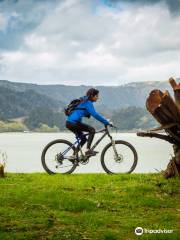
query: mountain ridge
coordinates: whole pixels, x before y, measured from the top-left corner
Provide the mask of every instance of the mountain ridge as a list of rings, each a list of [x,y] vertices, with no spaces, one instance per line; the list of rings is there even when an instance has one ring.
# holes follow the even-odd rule
[[[66,117],[62,109],[73,99],[83,96],[91,86],[79,85],[81,86],[53,85],[42,85],[27,83],[20,83],[0,80],[0,120],[12,119],[21,117],[25,117],[25,123],[29,129],[35,129],[44,123],[52,128],[55,126],[61,130],[65,130],[65,125]],[[117,125],[118,129],[122,130],[143,129],[147,129],[156,126],[156,124],[149,112],[145,108],[146,100],[150,92],[154,89],[160,89],[161,91],[168,90],[172,95],[172,90],[170,84],[167,82],[162,82],[158,81],[154,82],[134,82],[118,86],[94,86],[100,90],[100,99],[95,105],[96,110],[107,118],[111,118]],[[99,123],[93,119],[89,119],[87,123],[99,128]]]
[[[6,80],[0,80],[0,112],[7,112],[8,109],[10,109],[9,113],[5,114],[5,117],[20,117],[28,114],[32,110],[37,107],[49,107],[57,111],[62,110],[71,100],[79,97],[85,95],[86,91],[91,87],[91,85],[87,86],[83,85],[77,86],[70,86],[61,84],[51,85],[42,85],[38,84],[26,83],[13,82]],[[146,100],[150,93],[153,89],[168,90],[172,95],[172,90],[170,84],[164,81],[152,81],[150,82],[133,82],[117,86],[94,86],[100,90],[100,98],[96,105],[97,110],[101,112],[110,112],[116,110],[133,106],[138,107],[145,108],[145,104]]]
[[[171,88],[168,82],[162,81],[164,82],[158,81],[153,81],[149,82],[133,82],[117,86],[93,86],[99,89],[100,93],[100,101],[98,101],[97,105],[105,105],[109,108],[115,109],[118,108],[126,107],[130,106],[145,107],[145,101],[149,94],[153,89],[159,89],[163,91],[166,90],[172,92]],[[54,85],[44,85],[27,83],[23,83],[11,82],[7,80],[0,80],[0,87],[7,87],[17,91],[18,92],[24,91],[30,89],[38,93],[49,97],[54,100],[62,102],[66,104],[71,100],[79,97],[85,94],[88,88],[92,87],[91,85],[87,86],[86,85],[74,86],[58,84]],[[116,106],[118,102],[119,106]]]

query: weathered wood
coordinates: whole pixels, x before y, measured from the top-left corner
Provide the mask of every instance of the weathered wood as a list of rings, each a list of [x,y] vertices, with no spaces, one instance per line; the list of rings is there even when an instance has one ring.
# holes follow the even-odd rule
[[[156,89],[154,90],[152,90],[149,95],[149,96],[146,101],[146,107],[148,111],[152,114],[153,114],[155,109],[159,106],[162,100],[163,92],[159,91],[161,90]]]
[[[2,164],[0,164],[0,175],[1,179],[3,177],[5,177],[4,170],[4,165]]]
[[[173,145],[174,153],[175,157],[175,161],[177,165],[178,164],[180,167],[180,147],[176,145]]]
[[[165,178],[167,178],[180,175],[180,82],[178,85],[176,82],[173,78],[170,78],[169,81],[174,91],[175,102],[174,100],[170,95],[168,91],[163,92],[157,89],[154,89],[154,90],[150,92],[149,96],[146,101],[146,108],[161,125],[157,130],[162,129],[168,134],[166,135],[149,132],[141,132],[137,133],[138,136],[145,137],[154,137],[167,141],[172,144],[173,144],[174,154],[167,167],[163,174]]]
[[[177,165],[175,161],[175,157],[173,157],[168,164],[166,170],[162,172],[164,177],[167,179],[173,177],[179,177],[180,175],[180,165]]]
[[[180,83],[176,83],[175,79],[171,77],[169,80],[169,82],[171,85],[174,91],[174,95],[176,104],[179,110],[180,110]]]
[[[162,140],[168,141],[169,143],[177,145],[179,147],[180,147],[180,143],[177,141],[172,137],[167,135],[161,134],[150,132],[137,132],[137,136],[145,137],[149,137],[154,138],[152,137],[158,138]]]
[[[164,91],[166,92],[163,94],[162,103],[161,101],[161,106],[165,108],[163,109],[167,109],[168,113],[170,114],[169,117],[171,117],[175,122],[180,123],[180,112],[176,104],[173,99],[170,95],[168,91]]]
[[[177,142],[173,137],[166,135],[154,133],[148,132],[139,132],[138,131],[137,136],[146,137],[154,137],[163,140],[167,141],[172,144],[173,144],[174,153],[174,157],[172,157],[172,158],[168,164],[166,170],[162,172],[164,177],[167,179],[172,177],[179,176],[180,176],[180,143]]]
[[[174,138],[179,142],[180,142],[180,112],[174,101],[167,90],[163,94],[160,90],[154,89],[150,94],[146,101],[146,105],[147,109],[153,116],[162,126],[167,125],[172,125],[173,126],[164,130],[167,132]]]
[[[176,122],[180,124],[180,112],[174,101],[167,90],[165,93],[163,93],[159,90],[156,89],[152,91],[151,92],[149,96],[146,101],[146,106],[148,111],[155,117],[158,122],[162,124],[166,124]]]

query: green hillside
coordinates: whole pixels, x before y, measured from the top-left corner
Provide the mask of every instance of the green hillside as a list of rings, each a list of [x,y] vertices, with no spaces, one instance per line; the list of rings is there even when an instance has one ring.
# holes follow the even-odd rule
[[[156,89],[166,90],[172,91],[168,82],[162,82],[158,81],[156,82],[145,82],[131,83],[123,85],[117,86],[96,86],[100,91],[100,101],[96,104],[100,106],[103,105],[107,108],[112,109],[118,109],[133,106],[145,108],[145,101],[149,94],[151,90]],[[0,80],[0,88],[5,87],[17,91],[23,92],[27,90],[32,90],[40,94],[45,95],[57,101],[62,101],[60,102],[67,103],[73,99],[84,95],[88,89],[93,86],[88,86],[80,85],[82,86],[54,85],[43,85],[24,83],[19,83],[11,82],[3,80]]]
[[[32,130],[40,128],[44,124],[52,128],[56,127],[61,130],[65,130],[65,116],[62,109],[73,99],[84,95],[90,86],[77,86],[55,85],[43,85],[11,82],[3,80],[0,80],[0,120],[5,121],[9,119],[22,117],[25,121],[26,127]],[[100,91],[100,100],[95,105],[96,109],[107,118],[109,118],[117,125],[118,129],[122,131],[140,129],[146,129],[151,128],[157,125],[149,113],[145,110],[145,102],[151,90],[157,88],[163,90],[167,89],[171,91],[168,82],[140,82],[138,83],[131,83],[120,86],[96,86]],[[95,120],[92,119],[84,121],[98,128],[101,125]],[[6,130],[6,127],[2,128]]]
[[[56,101],[45,95],[40,94],[33,90],[28,89],[24,91],[20,92],[7,87],[2,87],[1,85],[0,90],[0,112],[2,117],[7,118],[14,118],[24,116],[28,116],[31,111],[36,108],[39,107],[39,108],[44,107],[50,107],[51,109],[58,110],[62,104],[61,104]]]

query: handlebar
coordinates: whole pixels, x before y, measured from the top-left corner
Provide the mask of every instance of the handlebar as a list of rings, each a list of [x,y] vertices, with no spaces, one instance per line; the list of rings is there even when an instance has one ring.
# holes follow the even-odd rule
[[[109,134],[109,130],[108,127],[115,128],[117,132],[117,127],[113,125],[112,126],[108,125],[105,125],[105,128],[101,129],[95,132],[98,133],[99,133],[107,131]]]
[[[109,127],[113,128],[117,128],[116,129],[118,128],[114,125],[105,125],[105,128]]]
[[[106,124],[105,129],[108,129],[108,127],[115,128],[117,131],[117,127],[114,125],[107,125]]]

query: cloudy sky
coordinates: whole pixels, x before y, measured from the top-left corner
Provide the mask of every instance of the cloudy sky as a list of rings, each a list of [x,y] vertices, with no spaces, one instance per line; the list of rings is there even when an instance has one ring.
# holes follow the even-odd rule
[[[171,76],[180,77],[180,0],[106,0],[0,0],[0,79],[21,82],[28,82],[41,84],[96,85],[119,85],[130,82],[139,81],[166,80]]]

